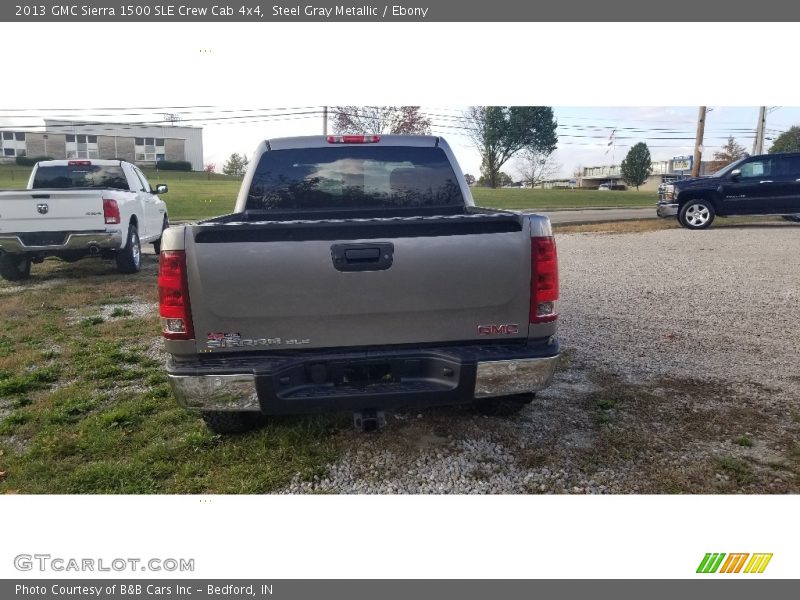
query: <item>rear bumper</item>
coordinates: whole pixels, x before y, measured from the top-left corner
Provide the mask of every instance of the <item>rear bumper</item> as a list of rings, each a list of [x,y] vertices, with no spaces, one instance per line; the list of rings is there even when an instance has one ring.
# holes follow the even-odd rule
[[[657,216],[662,218],[667,217],[672,217],[677,215],[679,206],[677,203],[671,203],[663,201],[657,204]]]
[[[558,342],[551,343],[431,348],[412,350],[391,350],[274,356],[201,360],[188,363],[168,362],[168,376],[178,403],[187,409],[199,411],[247,411],[268,414],[294,414],[332,410],[349,410],[452,405],[468,403],[473,399],[536,392],[550,385],[558,359]],[[378,373],[370,380],[350,381],[355,373],[369,372]]]
[[[50,236],[56,243],[45,243],[30,241],[26,244],[24,238],[26,234],[6,234],[0,235],[0,250],[9,253],[55,252],[64,251],[87,250],[93,247],[101,249],[119,249],[122,245],[122,232],[104,232],[55,232]],[[36,234],[41,235],[40,239],[44,239],[47,234]]]

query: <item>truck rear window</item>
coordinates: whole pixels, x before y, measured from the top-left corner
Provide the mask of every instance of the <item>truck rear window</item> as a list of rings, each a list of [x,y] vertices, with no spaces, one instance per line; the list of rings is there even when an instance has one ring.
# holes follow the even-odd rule
[[[33,183],[33,188],[57,188],[61,189],[70,188],[112,188],[125,190],[129,189],[126,177],[121,167],[117,165],[64,165],[60,166],[41,166],[37,168]]]
[[[333,147],[267,151],[263,154],[257,166],[248,195],[247,210],[350,209],[437,207],[464,207],[464,200],[451,165],[443,149],[431,147],[341,145]]]

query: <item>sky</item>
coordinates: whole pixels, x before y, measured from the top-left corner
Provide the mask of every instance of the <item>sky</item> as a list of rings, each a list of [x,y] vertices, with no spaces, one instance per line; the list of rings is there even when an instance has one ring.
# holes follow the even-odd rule
[[[203,126],[205,163],[215,163],[218,171],[232,152],[249,155],[262,139],[322,133],[322,106],[274,107],[238,105],[182,107],[156,107],[151,103],[148,107],[121,107],[117,110],[90,109],[20,111],[13,109],[0,109],[0,128],[30,129],[43,124],[42,117],[111,122],[164,121],[164,113],[179,114],[182,124]],[[698,107],[555,107],[554,112],[558,127],[558,146],[554,159],[562,176],[570,176],[576,167],[618,164],[633,144],[646,142],[655,161],[693,153]],[[707,114],[703,156],[709,160],[730,135],[751,152],[758,115],[758,107],[713,106]],[[464,172],[480,175],[480,156],[466,133],[463,117],[466,107],[422,106],[421,110],[432,120],[432,133],[445,137],[452,147]],[[765,148],[781,132],[800,122],[800,107],[771,107],[767,119]],[[518,168],[513,159],[502,169],[518,180]],[[609,145],[613,131],[613,143]]]

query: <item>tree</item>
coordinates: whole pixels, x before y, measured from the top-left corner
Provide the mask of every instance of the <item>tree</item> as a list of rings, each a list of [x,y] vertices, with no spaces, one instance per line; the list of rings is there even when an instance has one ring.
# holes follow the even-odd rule
[[[474,106],[467,110],[464,118],[475,146],[482,156],[482,175],[494,189],[499,186],[501,169],[507,161],[524,148],[545,153],[551,153],[555,150],[557,141],[556,129],[557,125],[551,107],[529,107],[521,106],[499,107],[488,107]]]
[[[205,165],[204,170],[207,174],[208,179],[210,180],[211,176],[215,171],[216,167],[216,163],[209,163]]]
[[[800,152],[800,126],[794,126],[789,129],[778,136],[773,143],[769,150],[770,153]]]
[[[430,134],[431,120],[421,113],[419,106],[338,106],[333,108],[334,117],[333,122],[333,129],[336,134],[370,134],[374,135],[387,134]]]
[[[472,175],[468,173],[464,175],[464,176],[466,183],[471,186],[475,184],[476,182],[476,178]]]
[[[517,172],[522,181],[533,187],[545,180],[555,177],[561,170],[561,165],[556,162],[552,152],[547,153],[542,151],[526,148],[521,151],[519,161],[517,165]]]
[[[621,165],[621,175],[626,184],[637,188],[645,182],[652,172],[652,162],[649,150],[645,143],[641,142],[634,145],[627,154]]]
[[[500,172],[497,177],[497,186],[491,186],[489,178],[485,175],[481,175],[477,182],[479,186],[486,187],[500,187],[513,184],[512,178],[508,174],[504,172]]]
[[[582,165],[577,165],[573,171],[572,177],[575,181],[577,186],[581,187],[583,175],[583,169]]]
[[[727,143],[718,151],[714,153],[714,159],[710,167],[712,172],[716,171],[748,155],[744,147],[738,144],[732,136],[729,136]]]
[[[249,163],[246,155],[241,156],[237,153],[233,153],[229,158],[223,167],[222,172],[227,175],[243,176]]]

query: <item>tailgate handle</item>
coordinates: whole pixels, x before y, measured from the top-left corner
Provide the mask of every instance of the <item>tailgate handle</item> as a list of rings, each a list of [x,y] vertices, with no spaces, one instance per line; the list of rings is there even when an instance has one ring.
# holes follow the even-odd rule
[[[360,244],[334,244],[331,248],[332,261],[335,268],[340,271],[372,271],[388,269],[392,265],[394,248],[392,243],[362,243]]]
[[[348,263],[357,262],[377,262],[381,256],[381,252],[380,248],[365,248],[361,249],[345,249],[345,259]]]
[[[50,194],[32,194],[32,198],[35,199],[48,199],[50,198]]]

